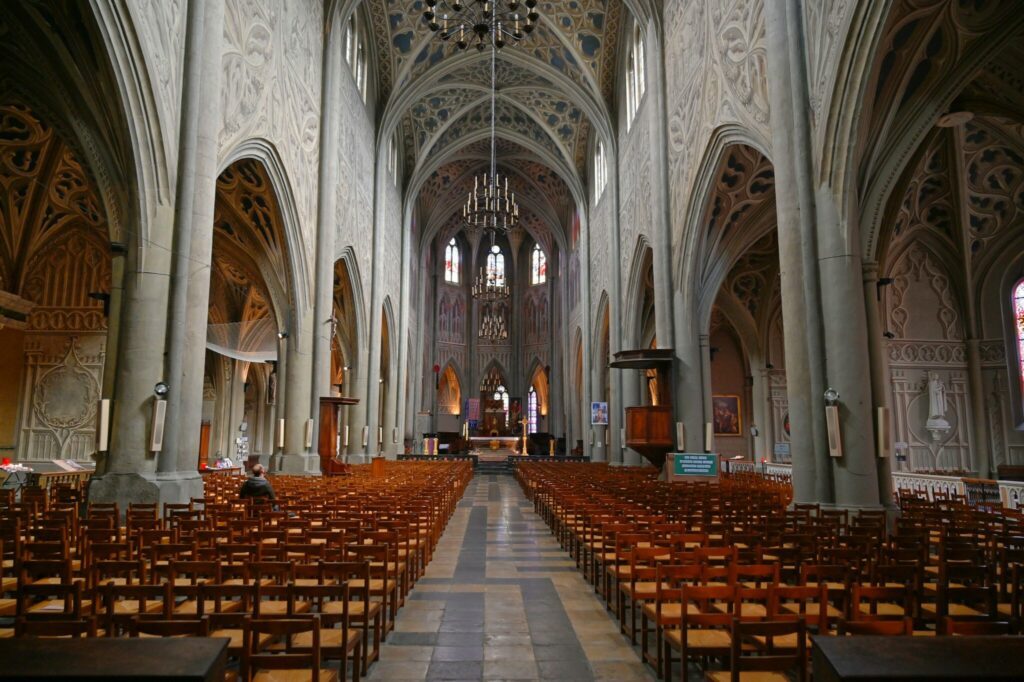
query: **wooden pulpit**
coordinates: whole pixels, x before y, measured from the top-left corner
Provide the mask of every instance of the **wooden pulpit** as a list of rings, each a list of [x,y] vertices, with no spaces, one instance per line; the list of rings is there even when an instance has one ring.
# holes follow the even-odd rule
[[[674,353],[673,349],[644,349],[617,352],[610,367],[618,369],[654,370],[657,389],[655,396],[657,404],[645,406],[630,406],[625,409],[625,445],[639,453],[659,470],[663,468],[667,454],[675,449],[674,428],[674,412],[672,402],[672,371]]]
[[[343,406],[358,404],[359,398],[330,396],[320,398],[318,451],[321,459],[321,472],[325,475],[336,475],[348,473],[348,465],[337,459],[340,454],[338,441],[338,437],[341,421],[341,410]]]

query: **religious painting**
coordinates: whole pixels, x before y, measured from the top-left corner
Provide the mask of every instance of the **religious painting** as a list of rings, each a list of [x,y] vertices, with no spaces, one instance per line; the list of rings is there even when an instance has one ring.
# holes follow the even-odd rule
[[[511,398],[509,405],[509,419],[510,423],[515,425],[518,427],[519,422],[522,418],[522,398]]]
[[[740,397],[735,395],[714,395],[712,399],[714,434],[722,436],[740,436],[741,430]]]
[[[608,402],[592,402],[591,407],[591,421],[592,425],[606,425],[609,423],[608,412]]]

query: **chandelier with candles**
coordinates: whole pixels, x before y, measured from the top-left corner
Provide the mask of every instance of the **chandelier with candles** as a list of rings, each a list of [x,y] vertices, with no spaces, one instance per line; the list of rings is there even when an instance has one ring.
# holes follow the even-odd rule
[[[471,292],[474,299],[484,302],[492,302],[510,299],[511,290],[504,272],[504,267],[499,268],[497,264],[498,258],[501,257],[500,248],[494,244],[491,248],[491,257],[488,258],[487,267],[481,267],[472,284]]]
[[[508,331],[502,311],[493,309],[484,314],[481,324],[479,334],[480,338],[491,341],[503,341],[508,339]]]
[[[425,0],[424,18],[430,29],[445,41],[452,41],[461,51],[473,44],[482,52],[489,43],[499,50],[509,42],[517,44],[533,31],[539,18],[536,8],[537,0]]]

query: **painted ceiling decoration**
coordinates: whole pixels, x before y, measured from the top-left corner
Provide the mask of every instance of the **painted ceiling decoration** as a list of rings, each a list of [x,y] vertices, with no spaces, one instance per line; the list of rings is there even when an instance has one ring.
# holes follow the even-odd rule
[[[612,131],[611,114],[619,35],[624,17],[623,0],[555,0],[537,2],[540,17],[535,29],[517,44],[500,51],[496,60],[498,163],[511,173],[515,192],[525,200],[523,220],[535,229],[555,230],[563,236],[571,221],[574,193],[579,199],[586,175],[587,157],[595,133]],[[422,0],[367,0],[380,86],[381,119],[396,127],[402,142],[408,190],[416,194],[417,223],[432,234],[450,222],[448,213],[460,210],[454,198],[467,189],[461,179],[482,171],[488,163],[489,149],[491,60],[489,50],[457,50],[432,32],[422,14],[428,5]],[[536,239],[549,245],[566,240],[545,235]]]

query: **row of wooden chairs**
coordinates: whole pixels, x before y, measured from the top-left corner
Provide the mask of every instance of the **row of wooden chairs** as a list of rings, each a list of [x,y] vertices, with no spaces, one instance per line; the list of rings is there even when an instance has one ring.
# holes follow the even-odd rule
[[[869,631],[877,621],[879,630],[931,635],[966,631],[1000,633],[1017,632],[1021,619],[1021,555],[1017,554],[1019,519],[1013,515],[959,514],[963,509],[947,508],[941,514],[909,515],[910,521],[891,529],[884,511],[855,514],[788,502],[777,481],[761,481],[756,477],[726,478],[718,485],[661,483],[654,480],[654,472],[562,463],[524,463],[517,467],[516,476],[553,532],[618,620],[621,629],[635,644],[639,633],[641,652],[662,676],[671,672],[671,652],[685,648],[688,627],[702,640],[714,641],[713,655],[681,656],[684,680],[692,661],[719,658],[736,661],[729,632],[732,617],[769,622],[802,618],[809,632],[821,635]],[[966,545],[981,536],[987,541],[971,552]],[[714,598],[697,598],[701,590],[722,591]],[[710,613],[702,614],[708,600],[715,604]],[[764,647],[755,647],[750,653],[765,656]],[[718,634],[707,633],[713,622]]]
[[[204,496],[180,505],[131,504],[123,513],[115,506],[39,496],[26,503],[16,499],[0,509],[0,582],[0,618],[11,618],[11,628],[0,627],[0,636],[53,636],[74,632],[84,636],[129,636],[144,623],[140,636],[161,628],[168,636],[200,633],[230,637],[229,654],[242,671],[259,669],[260,656],[273,656],[271,665],[287,663],[286,654],[314,655],[340,661],[343,677],[350,661],[355,676],[364,675],[394,623],[398,608],[429,562],[436,543],[473,473],[468,463],[427,463],[387,465],[384,477],[371,476],[370,467],[353,467],[353,476],[312,479],[278,476],[271,479],[279,494],[271,504],[238,499],[239,477],[206,476]],[[283,626],[262,624],[291,622],[308,634],[284,637]],[[262,627],[279,629],[271,642],[258,633]],[[311,658],[299,667],[313,666]]]

